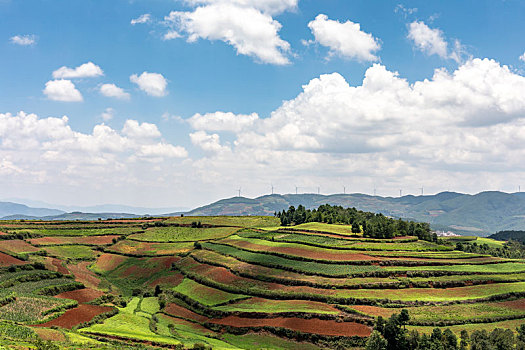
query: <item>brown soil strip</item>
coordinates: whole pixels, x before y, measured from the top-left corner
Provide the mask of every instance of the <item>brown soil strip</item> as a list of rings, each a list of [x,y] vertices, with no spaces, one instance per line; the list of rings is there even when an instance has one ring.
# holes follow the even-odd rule
[[[28,264],[28,262],[20,260],[11,256],[0,252],[0,265],[1,267],[15,265],[21,265]]]
[[[308,319],[292,318],[278,318],[264,319],[244,318],[233,316],[229,316],[222,319],[212,320],[213,323],[235,327],[265,327],[263,326],[285,328],[296,331],[331,336],[344,336],[348,337],[355,336],[366,337],[371,334],[371,328],[362,324],[354,322],[338,322],[331,320]]]
[[[164,310],[165,313],[172,316],[177,317],[183,318],[196,321],[197,322],[204,322],[209,321],[209,318],[205,316],[200,315],[189,310],[185,308],[173,303],[169,303]]]
[[[100,314],[111,311],[113,309],[110,307],[83,304],[73,309],[68,310],[63,314],[57,318],[48,322],[41,324],[35,326],[40,327],[49,327],[56,326],[64,328],[70,329],[77,325],[82,323],[91,321],[94,317]]]
[[[88,288],[84,288],[86,289],[81,289],[62,293],[55,296],[56,298],[69,299],[75,300],[80,303],[86,303],[91,301],[103,295],[104,295],[104,293],[100,291]]]

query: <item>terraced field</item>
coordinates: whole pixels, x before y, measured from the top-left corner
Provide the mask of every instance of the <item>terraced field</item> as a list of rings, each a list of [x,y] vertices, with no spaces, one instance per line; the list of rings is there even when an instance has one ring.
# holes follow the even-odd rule
[[[410,236],[384,240],[368,238],[351,232],[351,226],[311,223],[290,227],[279,227],[277,219],[269,217],[182,217],[152,220],[113,220],[94,222],[25,222],[13,221],[0,223],[0,327],[0,345],[17,343],[35,347],[38,339],[52,340],[61,348],[99,348],[102,340],[106,348],[126,348],[127,344],[139,344],[145,348],[209,346],[215,349],[303,349],[363,347],[378,316],[387,318],[405,308],[411,316],[407,328],[430,334],[435,326],[449,329],[458,334],[463,329],[515,328],[525,323],[525,261],[500,258],[454,250],[454,244],[426,242]],[[499,245],[486,239],[482,243]]]

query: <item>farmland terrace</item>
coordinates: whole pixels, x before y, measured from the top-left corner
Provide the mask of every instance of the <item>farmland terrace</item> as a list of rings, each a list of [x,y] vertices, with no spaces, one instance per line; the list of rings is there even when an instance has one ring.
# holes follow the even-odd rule
[[[34,346],[42,341],[50,341],[60,348],[130,348],[138,344],[147,348],[190,348],[203,345],[216,349],[310,349],[344,347],[363,347],[378,317],[387,318],[403,309],[408,310],[410,317],[407,328],[430,334],[434,327],[449,328],[458,335],[463,330],[507,328],[513,329],[525,323],[525,260],[504,258],[455,250],[455,243],[446,241],[429,242],[410,235],[382,239],[366,237],[350,225],[311,223],[294,226],[280,226],[280,219],[272,217],[173,217],[154,220],[133,219],[81,222],[3,221],[0,226],[0,345]],[[484,244],[501,244],[485,239]]]

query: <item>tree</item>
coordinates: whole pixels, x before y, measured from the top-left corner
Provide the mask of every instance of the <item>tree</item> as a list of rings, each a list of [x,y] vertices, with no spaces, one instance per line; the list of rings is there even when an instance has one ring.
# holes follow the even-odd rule
[[[470,344],[471,342],[471,350],[492,350],[493,348],[490,343],[488,334],[486,330],[475,330],[471,335]]]
[[[430,338],[431,344],[431,349],[434,350],[441,350],[445,349],[443,339],[443,334],[439,328],[434,328]]]
[[[446,350],[456,350],[457,348],[457,338],[455,334],[448,328],[443,332],[443,334],[444,346]]]
[[[361,231],[361,229],[359,223],[355,222],[352,225],[352,230],[351,228],[352,233],[360,233]]]
[[[468,332],[466,330],[462,330],[460,334],[460,344],[459,349],[462,350],[466,350],[468,346],[468,342],[469,338]]]
[[[369,337],[366,343],[366,350],[386,350],[388,345],[387,340],[377,331],[375,329]]]
[[[496,328],[491,332],[489,336],[489,340],[491,344],[495,350],[505,350],[510,349],[514,347],[515,341],[514,335],[512,331],[508,329],[505,330],[500,328]]]

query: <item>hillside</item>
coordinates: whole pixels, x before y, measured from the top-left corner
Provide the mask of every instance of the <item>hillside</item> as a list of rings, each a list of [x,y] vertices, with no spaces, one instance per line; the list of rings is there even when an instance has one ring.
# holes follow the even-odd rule
[[[405,330],[428,334],[435,333],[435,327],[458,336],[462,330],[492,332],[498,328],[514,330],[525,322],[525,261],[454,250],[455,244],[447,241],[429,242],[410,236],[381,239],[366,238],[350,226],[311,222],[299,225],[280,227],[276,217],[191,217],[186,216],[173,218],[64,222],[0,221],[0,348],[83,349],[129,349],[133,348],[220,349],[330,349],[363,347],[380,316],[386,319],[404,309],[409,313]],[[483,238],[482,243],[503,247],[503,243]],[[470,236],[469,243],[479,240]]]
[[[38,217],[47,216],[59,215],[65,212],[60,210],[55,209],[41,208],[35,208],[31,207],[21,204],[10,202],[0,202],[0,218],[11,215],[22,215]]]
[[[216,202],[190,211],[186,215],[273,215],[274,212],[281,211],[292,205],[297,207],[300,203],[308,209],[314,208],[323,204],[340,205],[344,207],[355,207],[360,210],[381,213],[389,216],[413,219],[417,221],[429,222],[432,228],[438,230],[452,231],[458,233],[486,236],[497,231],[525,229],[525,196],[521,193],[510,194],[499,192],[484,192],[474,195],[463,194],[451,192],[443,192],[435,195],[423,196],[383,197],[360,194],[341,194],[329,195],[307,194],[266,195],[252,199],[240,197],[225,199]]]

